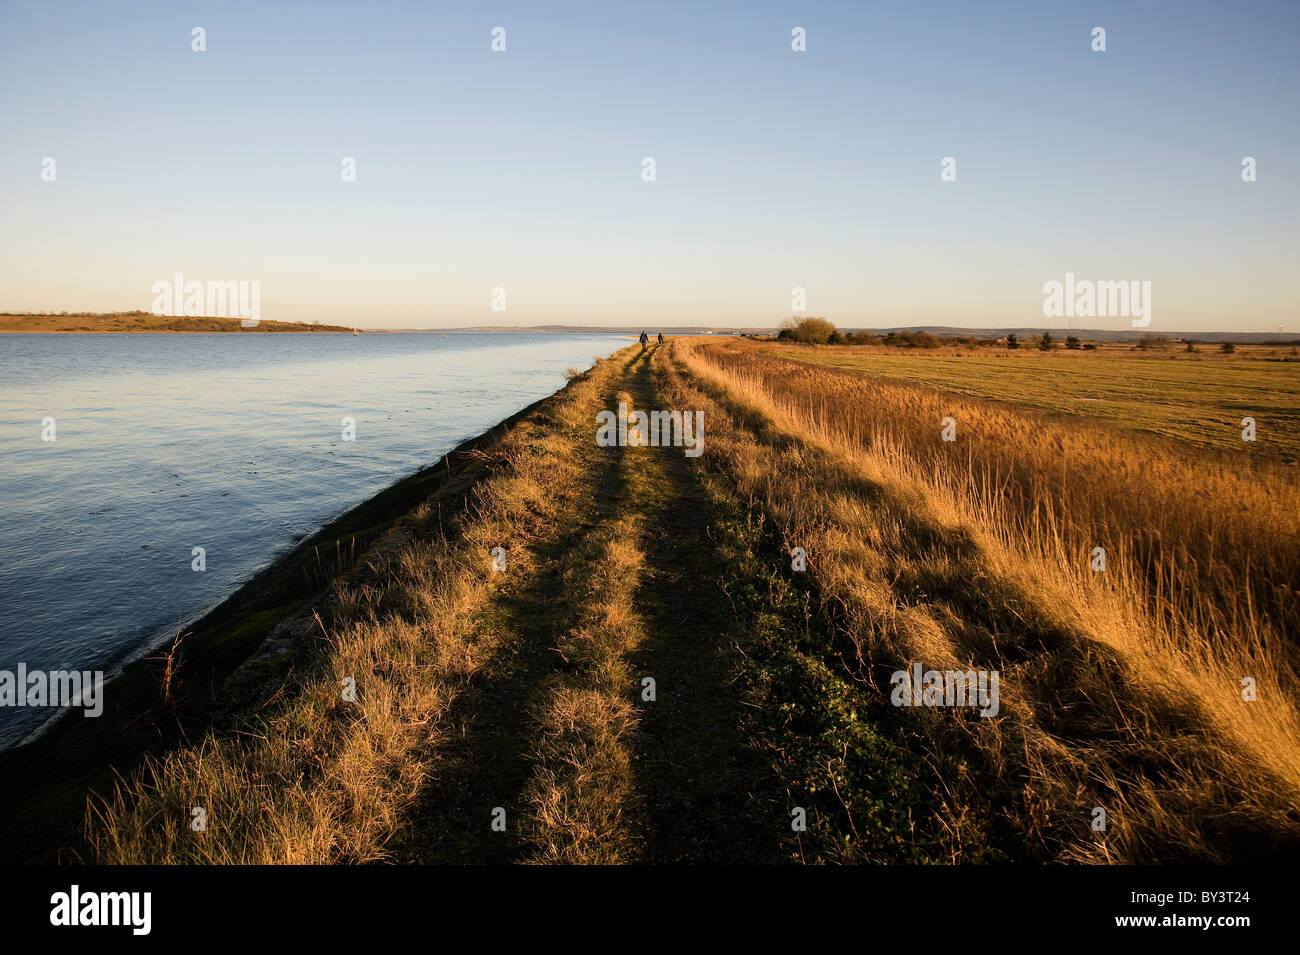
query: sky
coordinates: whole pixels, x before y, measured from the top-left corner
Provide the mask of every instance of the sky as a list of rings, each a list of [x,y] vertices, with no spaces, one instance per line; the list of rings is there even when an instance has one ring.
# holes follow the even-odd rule
[[[1066,327],[1066,318],[1044,318],[1044,283],[1064,280],[1151,281],[1150,331],[1300,331],[1300,2],[745,3],[19,2],[0,0],[0,311],[150,310],[159,280],[260,282],[261,318],[396,327],[545,324],[771,326],[796,313],[793,288],[804,289],[806,311],[847,328],[911,325]],[[1074,328],[1129,328],[1126,317],[1073,318]],[[1246,156],[1256,159],[1256,181],[1241,179]],[[505,29],[505,52],[492,51],[494,27]],[[940,179],[944,157],[954,159],[955,181]],[[343,181],[344,157],[355,159],[356,181]],[[206,50],[192,50],[194,27],[204,28]],[[1106,29],[1106,51],[1092,50],[1097,26]],[[791,49],[795,27],[805,31],[806,51]]]

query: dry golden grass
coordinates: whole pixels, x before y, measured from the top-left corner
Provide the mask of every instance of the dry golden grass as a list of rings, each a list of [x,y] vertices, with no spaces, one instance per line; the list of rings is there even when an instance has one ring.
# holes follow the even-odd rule
[[[535,711],[534,773],[525,791],[524,838],[533,846],[530,861],[537,863],[606,864],[634,861],[640,840],[626,819],[635,800],[630,743],[639,717],[631,702],[637,689],[628,658],[644,640],[644,625],[633,606],[645,559],[637,543],[644,532],[637,514],[626,514],[600,526],[584,542],[564,586],[581,601],[582,610],[576,627],[558,640],[557,650],[567,667],[552,679],[543,703]],[[623,391],[617,397],[632,414],[632,397]]]
[[[574,490],[577,475],[568,450],[570,442],[589,435],[587,407],[595,401],[596,381],[611,374],[604,364],[585,379],[575,380],[549,408],[555,427],[529,429],[524,422],[488,452],[494,462],[493,474],[475,488],[473,503],[456,527],[444,535],[432,515],[425,514],[420,534],[397,547],[376,548],[372,578],[364,586],[341,592],[325,633],[319,666],[283,700],[234,734],[213,734],[146,766],[121,783],[111,797],[88,806],[87,832],[97,860],[108,863],[305,863],[364,862],[383,858],[386,843],[396,833],[435,765],[449,707],[468,682],[500,651],[505,636],[478,625],[494,591],[491,548],[509,542],[511,580],[525,580],[531,571],[526,543],[551,531],[562,500]],[[348,676],[356,681],[356,702],[345,701],[341,686]],[[190,829],[193,808],[206,811],[205,831]]]
[[[707,409],[709,453],[777,523],[790,546],[805,546],[826,609],[843,631],[850,667],[865,684],[917,659],[932,669],[993,669],[1002,672],[1002,714],[991,720],[945,710],[914,710],[938,747],[961,747],[999,783],[994,793],[955,778],[953,808],[1001,814],[1047,857],[1088,861],[1218,860],[1244,856],[1274,840],[1300,837],[1300,732],[1294,652],[1299,496],[1291,471],[1244,466],[1153,439],[1071,424],[916,387],[874,381],[763,356],[742,342],[694,349],[682,343],[675,401]],[[1095,575],[1087,559],[1092,546],[1105,546],[1110,569]],[[958,421],[958,442],[941,442],[940,419]],[[1090,829],[1096,805],[1108,811],[1107,832]],[[1242,701],[1242,678],[1256,680],[1258,701]]]

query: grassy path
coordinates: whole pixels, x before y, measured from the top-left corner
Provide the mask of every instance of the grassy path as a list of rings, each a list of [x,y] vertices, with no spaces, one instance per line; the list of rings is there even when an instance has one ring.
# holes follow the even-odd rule
[[[676,448],[599,448],[594,443],[594,415],[590,434],[572,446],[582,483],[571,496],[560,536],[530,545],[531,580],[517,589],[503,583],[484,625],[500,633],[501,654],[459,698],[450,718],[454,728],[416,818],[395,854],[418,862],[609,862],[772,861],[781,857],[778,838],[783,821],[755,792],[773,785],[760,755],[742,736],[742,703],[735,679],[736,611],[719,584],[725,563],[710,535],[718,514],[700,479],[699,465]],[[657,349],[631,355],[601,391],[602,407],[665,408],[653,370]],[[491,810],[506,809],[505,831],[490,827]],[[646,700],[645,678],[654,680],[654,700]]]
[[[420,863],[502,863],[520,860],[527,851],[514,818],[533,769],[528,750],[534,733],[530,711],[561,663],[556,651],[556,638],[570,627],[579,612],[580,601],[571,592],[573,563],[600,524],[613,512],[619,476],[602,450],[576,433],[566,444],[566,452],[575,456],[577,485],[567,495],[555,535],[528,545],[534,573],[522,587],[515,584],[509,561],[492,606],[485,613],[481,628],[495,632],[503,651],[460,699],[451,717],[450,741],[409,830],[402,834],[395,851],[398,858]],[[504,832],[490,826],[492,810],[499,806],[508,810]],[[608,404],[618,379],[600,389],[599,401]]]
[[[656,681],[656,702],[647,705],[638,747],[638,782],[647,799],[647,862],[764,862],[777,858],[784,813],[756,790],[771,785],[758,753],[742,735],[743,703],[737,681],[734,642],[744,637],[734,606],[722,586],[732,564],[713,538],[720,516],[702,481],[702,460],[688,458],[678,449],[629,449],[632,495],[649,518],[645,542],[647,570],[635,596],[653,635],[636,657],[641,672]],[[675,407],[659,389],[648,363],[642,365],[628,389],[638,408],[663,409]]]
[[[924,755],[895,740],[901,723],[875,690],[855,685],[806,581],[793,581],[781,545],[752,502],[742,502],[727,474],[678,448],[597,448],[594,441],[594,406],[588,406],[590,424],[569,449],[581,479],[561,522],[566,535],[531,548],[534,581],[520,591],[499,594],[492,619],[510,653],[462,698],[467,716],[412,833],[417,861],[729,863],[792,861],[945,861],[953,856],[952,839],[933,834],[943,810],[929,795],[935,784]],[[687,396],[674,390],[675,358],[668,349],[653,349],[621,361],[602,382],[600,407],[652,410],[694,408]],[[488,826],[490,808],[503,807],[509,823],[502,832]],[[790,821],[792,810],[807,812],[808,829],[795,832]],[[990,850],[981,844],[963,851],[984,858]]]

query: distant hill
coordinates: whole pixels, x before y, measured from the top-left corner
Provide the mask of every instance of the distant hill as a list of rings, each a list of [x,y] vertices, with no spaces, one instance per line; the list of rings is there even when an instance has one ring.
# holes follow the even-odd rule
[[[1228,341],[1244,344],[1300,344],[1300,332],[1269,333],[1249,332],[1189,332],[1149,329],[1069,329],[1034,327],[971,328],[908,325],[904,326],[872,327],[839,326],[842,332],[867,331],[882,335],[890,332],[923,331],[944,337],[973,338],[1004,338],[1009,333],[1014,333],[1023,340],[1041,337],[1044,331],[1051,331],[1053,337],[1062,340],[1071,334],[1085,340],[1104,342],[1137,341],[1150,336],[1174,340],[1217,342]],[[716,326],[628,326],[537,325],[533,326],[473,326],[444,329],[448,331],[519,333],[594,333],[638,335],[643,328],[651,334],[662,331],[667,335],[775,335],[779,330],[779,326],[752,326],[738,327]]]
[[[244,328],[237,318],[159,316],[139,311],[115,313],[0,313],[0,332],[152,332],[156,333],[265,332],[352,332],[345,326],[262,320],[255,328]],[[1188,332],[1147,329],[1069,329],[1034,327],[971,328],[909,325],[868,328],[841,325],[841,332],[866,331],[882,335],[889,332],[922,331],[944,337],[1000,339],[1013,332],[1025,342],[1039,337],[1049,329],[1057,340],[1073,334],[1086,341],[1107,342],[1137,341],[1147,337],[1203,342],[1229,341],[1240,344],[1300,344],[1300,332],[1270,333],[1248,332]],[[552,324],[524,326],[471,326],[420,329],[408,328],[367,329],[363,331],[396,333],[443,332],[639,335],[643,328],[653,336],[661,330],[665,335],[776,335],[780,326],[601,326]]]
[[[147,312],[124,312],[126,313],[0,314],[0,332],[73,333],[86,332],[137,333],[206,333],[221,332],[244,333],[269,333],[352,332],[349,327],[262,320],[254,327],[244,328],[238,318],[158,316]]]

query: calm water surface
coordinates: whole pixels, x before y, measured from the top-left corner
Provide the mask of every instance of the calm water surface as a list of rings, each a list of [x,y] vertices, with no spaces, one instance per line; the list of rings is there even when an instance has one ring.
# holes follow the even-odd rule
[[[0,498],[6,523],[0,538],[0,669],[114,669],[153,647],[218,602],[303,536],[520,408],[561,388],[566,367],[584,368],[630,341],[614,335],[422,334],[0,335]],[[50,710],[0,707],[0,748],[12,745],[50,716]],[[206,571],[191,570],[193,547],[206,549]],[[44,418],[55,418],[56,441],[41,441]],[[344,417],[355,419],[355,441],[342,440]]]

